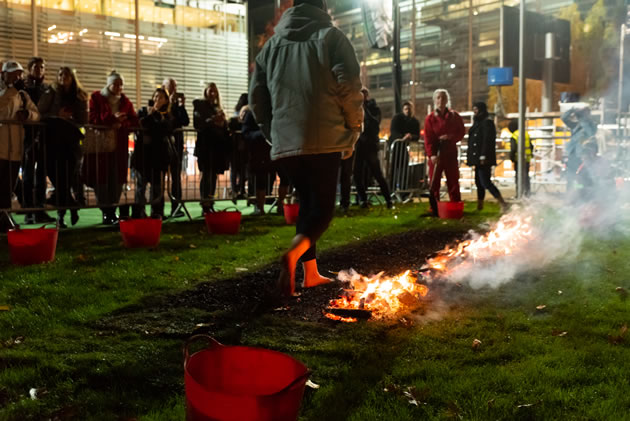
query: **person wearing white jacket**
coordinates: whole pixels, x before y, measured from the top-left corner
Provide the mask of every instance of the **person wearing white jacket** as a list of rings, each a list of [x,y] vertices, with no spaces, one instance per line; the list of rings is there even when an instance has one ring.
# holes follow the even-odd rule
[[[22,80],[23,68],[17,61],[10,60],[3,63],[0,84],[0,232],[5,232],[14,224],[10,218],[11,199],[17,180],[23,152],[24,131],[23,123],[27,121],[38,121],[40,117],[37,107],[24,90],[24,85]]]

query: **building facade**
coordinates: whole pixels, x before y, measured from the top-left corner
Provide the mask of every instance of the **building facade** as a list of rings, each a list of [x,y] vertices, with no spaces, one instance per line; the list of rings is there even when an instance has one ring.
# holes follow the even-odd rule
[[[401,32],[402,98],[406,100],[411,98],[411,84],[415,83],[417,112],[419,116],[425,115],[427,108],[432,102],[432,92],[439,87],[450,91],[453,108],[460,110],[470,110],[470,101],[488,100],[487,72],[489,67],[498,67],[500,63],[500,7],[505,6],[519,7],[519,0],[415,0],[416,16],[415,45],[416,79],[412,77],[412,0],[400,0]],[[362,0],[330,0],[329,5],[337,26],[351,39],[363,70],[364,83],[381,106],[385,118],[391,117],[394,110],[392,54],[390,49],[374,49],[369,46],[361,10]],[[562,9],[577,2],[580,9],[587,10],[595,1],[552,0],[548,1],[534,0],[526,2],[527,10],[552,16]]]
[[[125,93],[137,107],[145,105],[156,87],[160,86],[165,77],[173,77],[178,81],[179,89],[190,99],[202,97],[206,83],[215,82],[221,91],[224,108],[232,110],[242,92],[246,92],[248,75],[247,8],[242,2],[201,0],[137,0],[138,15],[139,63],[136,59],[136,2],[132,0],[36,0],[34,7],[29,0],[2,0],[0,6],[0,60],[12,58],[20,61],[24,66],[34,53],[46,59],[49,82],[54,79],[59,66],[68,66],[75,69],[79,78],[89,92],[102,88],[110,71],[115,68],[125,79]],[[139,79],[139,98],[137,94],[137,79]]]

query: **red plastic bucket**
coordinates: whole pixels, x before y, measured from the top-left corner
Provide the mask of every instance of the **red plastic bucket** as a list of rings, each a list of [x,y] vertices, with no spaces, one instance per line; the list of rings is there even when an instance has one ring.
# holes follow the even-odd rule
[[[42,227],[37,229],[13,229],[8,231],[7,235],[10,253],[10,258],[12,263],[18,265],[25,265],[36,264],[53,261],[55,257],[56,247],[58,236],[58,230],[55,228],[46,228]]]
[[[463,217],[464,202],[438,202],[438,214],[440,218],[445,219],[459,219]]]
[[[161,230],[162,224],[162,220],[157,218],[141,218],[137,219],[133,219],[121,220],[119,224],[124,246],[128,248],[155,247],[159,244]]]
[[[208,232],[216,234],[237,234],[239,230],[241,219],[241,212],[237,211],[220,211],[218,212],[208,212],[204,214],[204,216]]]
[[[297,220],[298,220],[299,208],[299,203],[294,203],[296,204],[284,204],[284,215],[286,223],[290,225],[292,224],[296,224]]]
[[[190,338],[184,346],[184,366],[188,421],[293,421],[297,419],[305,386],[309,372],[304,364],[285,354],[267,349],[238,346],[225,346],[206,335],[197,335]],[[211,346],[189,356],[188,348],[191,343],[200,338],[207,340]]]

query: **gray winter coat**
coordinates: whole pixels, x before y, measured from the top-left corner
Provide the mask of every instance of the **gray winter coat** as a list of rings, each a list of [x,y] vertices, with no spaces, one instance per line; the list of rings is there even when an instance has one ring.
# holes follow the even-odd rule
[[[275,33],[266,43],[257,58],[249,93],[250,106],[263,133],[272,143],[271,156],[273,160],[290,156],[351,151],[360,133],[363,120],[360,68],[352,45],[343,33],[332,25],[330,16],[324,11],[307,3],[287,9],[275,29]]]

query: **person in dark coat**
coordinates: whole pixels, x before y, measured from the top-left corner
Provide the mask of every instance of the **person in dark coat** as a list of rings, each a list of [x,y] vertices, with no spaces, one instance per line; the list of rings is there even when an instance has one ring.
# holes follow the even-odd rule
[[[38,127],[25,126],[24,153],[22,165],[23,197],[23,206],[27,208],[44,208],[46,198],[47,178],[46,169],[46,151],[44,135]],[[37,105],[43,93],[51,86],[45,80],[45,60],[40,57],[32,57],[28,63],[28,75],[24,82],[26,91],[33,102]],[[25,217],[25,224],[52,222],[56,221],[43,210],[28,212]]]
[[[136,170],[136,185],[135,202],[132,213],[132,218],[139,218],[146,217],[145,209],[146,197],[145,193],[147,184],[151,184],[150,194],[151,212],[151,217],[158,218],[164,218],[164,176],[177,153],[173,132],[178,123],[176,119],[171,113],[169,97],[167,90],[160,88],[155,91],[148,108],[143,108],[139,114],[141,130],[138,135],[131,161],[131,167]]]
[[[139,122],[131,102],[122,91],[124,83],[122,76],[113,70],[108,77],[106,85],[102,90],[93,92],[90,98],[89,113],[89,123],[93,125],[107,126],[115,130],[116,142],[115,150],[110,152],[86,153],[82,170],[84,180],[87,185],[93,188],[99,205],[103,214],[103,225],[114,225],[118,223],[118,217],[115,211],[123,190],[123,185],[127,182],[128,164],[129,134],[131,129],[139,127]],[[128,218],[128,213],[120,216]]]
[[[55,204],[61,208],[71,208],[71,222],[74,226],[79,220],[78,209],[79,203],[72,197],[71,189],[78,177],[79,165],[82,155],[80,143],[84,136],[79,128],[87,123],[88,117],[88,95],[82,87],[75,74],[69,67],[60,67],[57,77],[57,81],[48,88],[40,98],[38,105],[41,115],[46,124],[47,154],[47,170],[48,176],[55,187]],[[67,209],[59,209],[58,214],[58,225],[63,228],[67,227],[64,218]]]
[[[229,120],[228,125],[232,146],[232,152],[230,162],[230,167],[231,197],[234,204],[236,204],[237,199],[245,199],[245,185],[247,178],[247,168],[249,151],[247,147],[247,143],[242,132],[242,121],[240,117],[240,113],[243,107],[248,105],[248,93],[242,93],[234,109],[234,114]]]
[[[473,125],[469,130],[467,156],[467,165],[474,168],[478,202],[477,209],[482,211],[484,203],[485,193],[487,189],[497,200],[504,210],[507,205],[498,189],[493,183],[491,179],[492,173],[492,167],[496,165],[496,129],[493,120],[489,119],[489,115],[485,102],[476,102],[473,107]]]
[[[194,154],[197,158],[198,167],[202,174],[200,185],[201,201],[202,208],[204,213],[213,211],[215,190],[216,190],[217,175],[222,173],[229,168],[229,155],[230,149],[226,116],[222,108],[219,91],[215,83],[209,83],[204,92],[204,99],[197,99],[193,101],[194,113],[194,126],[198,133]]]
[[[261,215],[265,214],[264,208],[267,192],[272,188],[277,175],[280,180],[278,189],[277,212],[282,215],[284,205],[284,201],[288,192],[290,182],[289,178],[281,168],[271,160],[270,155],[271,147],[265,138],[248,106],[244,106],[241,110],[240,117],[242,121],[242,133],[250,151],[249,169],[255,185],[256,203],[256,208],[253,215]]]
[[[402,113],[396,115],[392,118],[390,126],[390,141],[392,141],[400,139],[406,141],[418,141],[420,136],[420,124],[413,114],[413,105],[409,102],[403,102]]]
[[[393,208],[389,187],[383,175],[378,158],[379,144],[379,136],[381,117],[381,112],[375,100],[369,97],[369,92],[366,87],[361,90],[363,97],[364,122],[363,130],[356,145],[354,172],[355,182],[357,190],[357,194],[362,208],[368,207],[367,190],[365,174],[366,166],[379,184],[381,192],[386,202],[388,208]]]
[[[190,121],[188,113],[185,107],[185,102],[186,98],[184,94],[177,92],[177,81],[172,78],[168,78],[163,81],[162,88],[168,93],[170,106],[170,114],[174,120],[174,130],[173,135],[176,154],[172,157],[173,159],[170,165],[170,174],[171,188],[170,192],[172,201],[170,217],[176,218],[185,216],[185,213],[181,210],[180,205],[182,198],[182,166],[184,146],[184,133],[179,130],[175,130],[189,125]]]
[[[402,108],[402,113],[397,114],[391,119],[390,129],[389,146],[391,150],[390,160],[392,167],[392,188],[396,190],[401,189],[403,190],[408,188],[407,182],[409,177],[409,154],[408,150],[409,142],[417,142],[420,137],[420,123],[414,116],[413,105],[409,102],[404,102]]]

